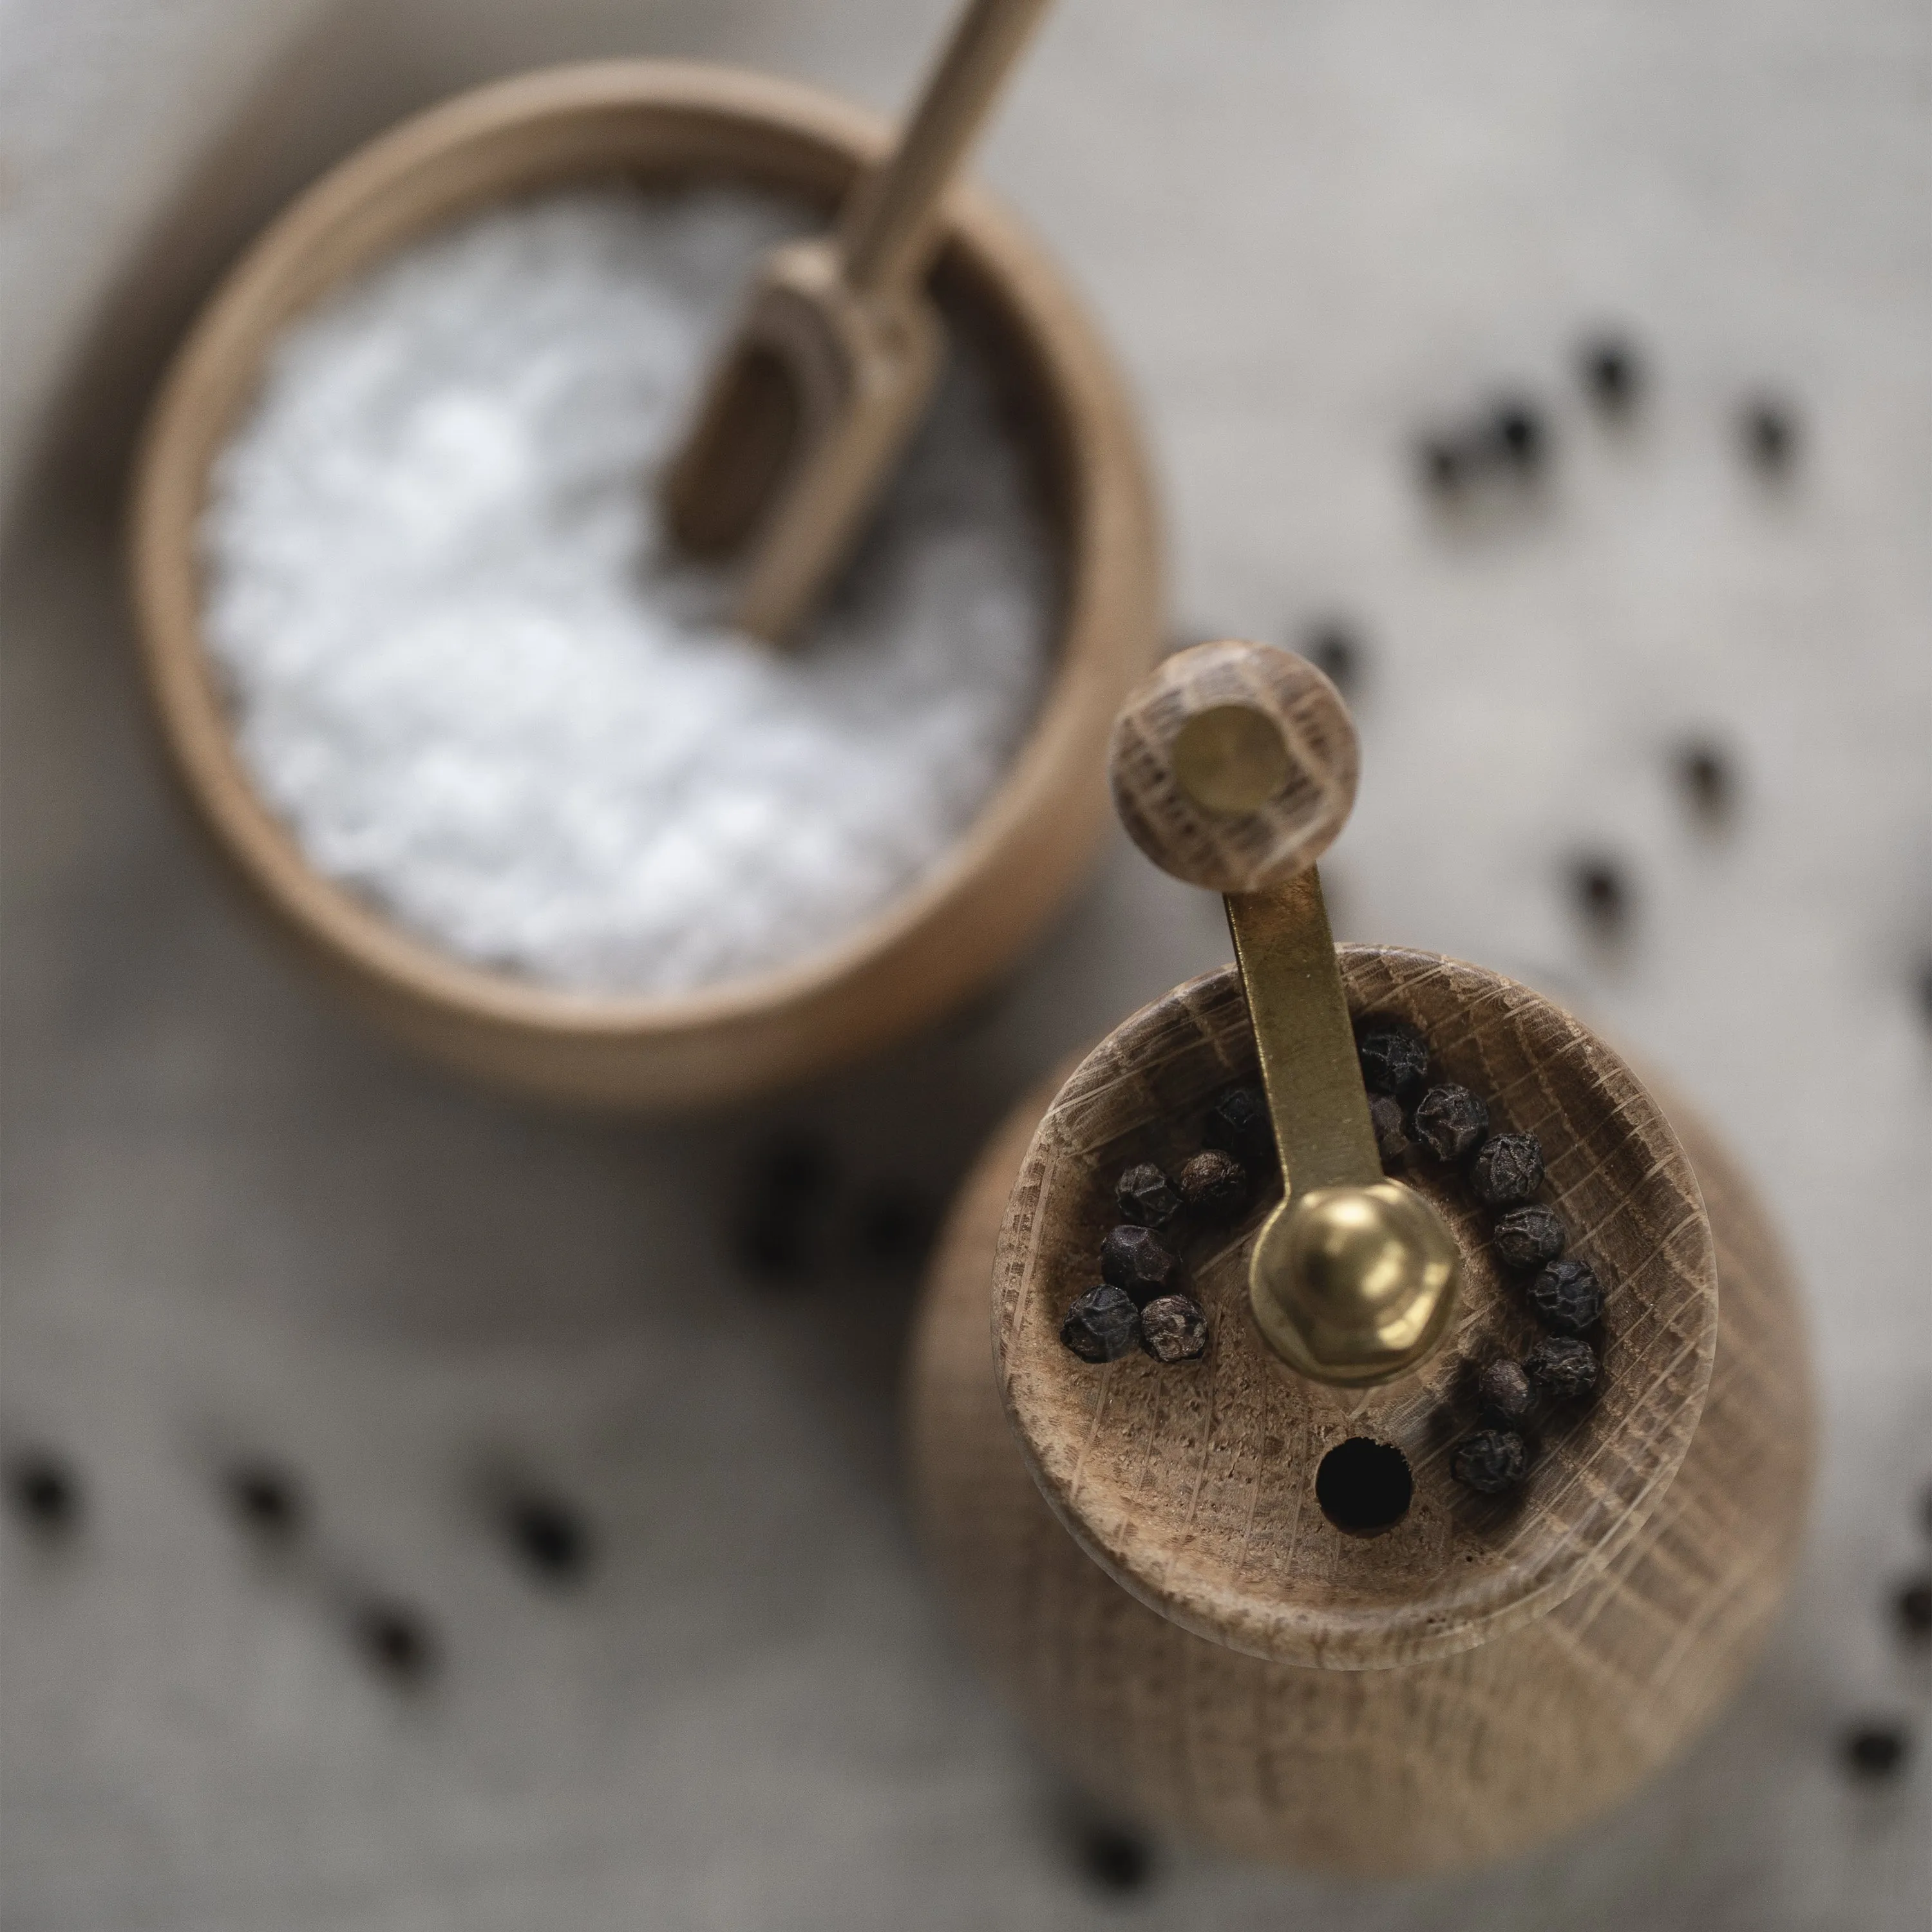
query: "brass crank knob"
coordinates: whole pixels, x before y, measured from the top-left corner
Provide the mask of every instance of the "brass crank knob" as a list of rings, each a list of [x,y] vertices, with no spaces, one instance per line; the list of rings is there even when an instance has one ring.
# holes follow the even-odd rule
[[[1281,1160],[1285,1198],[1260,1230],[1250,1259],[1250,1300],[1256,1323],[1277,1355],[1297,1372],[1327,1383],[1360,1387],[1396,1378],[1426,1360],[1447,1333],[1460,1276],[1460,1256],[1442,1216],[1420,1194],[1383,1176],[1315,862],[1340,832],[1352,806],[1360,764],[1354,729],[1339,693],[1320,670],[1289,652],[1257,644],[1226,640],[1201,645],[1168,658],[1132,695],[1115,721],[1110,767],[1115,805],[1130,835],[1154,862],[1185,880],[1223,892]]]

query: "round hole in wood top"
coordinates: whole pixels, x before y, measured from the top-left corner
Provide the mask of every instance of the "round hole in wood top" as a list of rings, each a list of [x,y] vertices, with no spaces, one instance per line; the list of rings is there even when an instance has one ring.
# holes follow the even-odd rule
[[[1327,1519],[1337,1528],[1354,1534],[1373,1534],[1393,1526],[1406,1514],[1413,1497],[1414,1482],[1407,1459],[1399,1448],[1364,1437],[1353,1437],[1328,1452],[1318,1467],[1315,1485],[1317,1501]]]

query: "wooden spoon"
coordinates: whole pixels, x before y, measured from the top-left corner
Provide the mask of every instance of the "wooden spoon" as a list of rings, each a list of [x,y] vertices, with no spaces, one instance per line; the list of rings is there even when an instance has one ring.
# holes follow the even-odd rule
[[[852,192],[835,234],[782,245],[764,262],[731,346],[710,374],[691,433],[667,474],[663,500],[673,537],[693,554],[721,557],[756,539],[732,618],[742,630],[781,643],[810,610],[860,534],[866,514],[928,400],[944,352],[941,322],[922,284],[938,243],[938,205],[999,87],[1048,0],[970,0],[893,152]]]

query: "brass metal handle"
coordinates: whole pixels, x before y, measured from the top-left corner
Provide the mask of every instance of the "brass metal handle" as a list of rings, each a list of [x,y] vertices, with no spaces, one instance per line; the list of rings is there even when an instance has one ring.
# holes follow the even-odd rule
[[[1445,1334],[1460,1278],[1460,1253],[1442,1217],[1420,1195],[1382,1174],[1316,862],[1342,826],[1353,800],[1359,758],[1352,724],[1334,686],[1306,661],[1269,646],[1228,641],[1200,646],[1168,659],[1131,697],[1116,721],[1111,764],[1116,805],[1136,842],[1163,870],[1223,892],[1281,1162],[1285,1198],[1261,1229],[1250,1258],[1250,1301],[1258,1326],[1277,1354],[1298,1372],[1330,1384],[1364,1387],[1407,1373],[1431,1354]]]

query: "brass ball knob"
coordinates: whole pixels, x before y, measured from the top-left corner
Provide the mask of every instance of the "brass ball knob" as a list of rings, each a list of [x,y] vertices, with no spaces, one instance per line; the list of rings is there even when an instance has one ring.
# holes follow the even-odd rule
[[[1453,1312],[1461,1268],[1456,1245],[1440,1215],[1421,1197],[1399,1183],[1385,1180],[1366,1185],[1323,1186],[1290,1196],[1264,1224],[1250,1258],[1250,1298],[1255,1318],[1270,1343],[1290,1366],[1318,1380],[1364,1387],[1392,1379],[1423,1361],[1435,1348]]]

